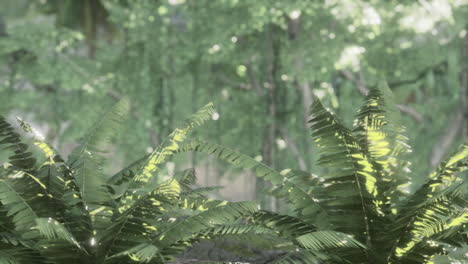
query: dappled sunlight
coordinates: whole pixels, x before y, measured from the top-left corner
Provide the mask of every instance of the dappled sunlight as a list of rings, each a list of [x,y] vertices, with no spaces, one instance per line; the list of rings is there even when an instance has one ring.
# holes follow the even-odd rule
[[[350,68],[354,71],[356,71],[360,69],[360,61],[362,57],[362,54],[364,54],[366,50],[364,47],[358,46],[349,46],[344,48],[344,49],[341,53],[339,60],[335,63],[335,68],[338,69]]]
[[[421,4],[414,4],[413,8],[406,10],[404,17],[400,21],[400,25],[405,28],[414,30],[417,33],[426,33],[436,29],[436,23],[441,22],[454,23],[453,18],[452,10],[451,1],[443,0],[422,0],[418,2]]]

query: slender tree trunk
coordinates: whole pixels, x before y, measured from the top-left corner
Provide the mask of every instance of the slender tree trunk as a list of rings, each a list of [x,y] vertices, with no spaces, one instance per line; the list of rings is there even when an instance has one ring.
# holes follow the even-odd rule
[[[84,14],[83,21],[86,37],[87,42],[89,50],[88,49],[88,54],[90,58],[94,58],[95,57],[96,49],[96,43],[95,39],[96,35],[96,16],[97,6],[95,1],[93,0],[85,0],[84,3]]]
[[[276,123],[278,114],[277,109],[277,80],[276,80],[278,72],[279,62],[279,44],[276,34],[275,36],[276,29],[274,25],[270,25],[267,35],[268,48],[267,63],[267,81],[265,86],[266,94],[266,110],[269,122],[265,128],[262,154],[264,163],[269,166],[275,168],[275,141],[277,130],[277,125]],[[275,198],[270,197],[266,202],[270,210],[276,211],[278,206]],[[271,187],[271,185],[260,181],[258,181],[261,185],[262,189]]]
[[[194,113],[197,111],[197,106],[198,108],[197,101],[198,93],[200,81],[199,78],[199,66],[200,68],[199,58],[198,58],[191,64],[192,66],[192,92],[191,96],[192,102],[191,112]],[[196,157],[197,157],[195,152],[191,152],[190,156],[192,169],[193,168],[195,168],[196,164]],[[195,136],[196,132],[194,130],[193,135]]]

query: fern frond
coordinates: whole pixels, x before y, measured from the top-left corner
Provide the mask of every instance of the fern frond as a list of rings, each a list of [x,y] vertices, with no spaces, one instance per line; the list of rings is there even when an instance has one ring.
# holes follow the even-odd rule
[[[11,149],[15,154],[9,157],[9,163],[16,167],[17,169],[25,171],[29,171],[33,170],[37,160],[33,157],[32,153],[28,151],[28,145],[22,142],[20,135],[16,132],[12,126],[8,123],[4,117],[0,116],[0,145],[6,145],[5,149]]]
[[[44,264],[45,260],[38,252],[28,248],[20,247],[13,248],[0,248],[0,264],[22,264],[26,263],[37,264]]]
[[[181,190],[180,186],[177,181],[173,179],[169,179],[155,187],[150,186],[148,189],[153,191],[142,191],[143,195],[136,201],[130,205],[117,207],[114,213],[111,225],[106,228],[106,230],[98,240],[105,245],[105,256],[119,254],[118,252],[124,251],[130,247],[134,247],[143,241],[150,242],[148,235],[155,232],[159,232],[160,227],[157,224],[156,219],[161,217],[162,213],[167,210],[167,206],[172,206],[171,203],[177,203]]]
[[[41,205],[47,208],[47,204],[44,200],[48,198],[43,194],[40,196],[42,192],[38,192],[39,189],[36,182],[25,179],[18,179],[14,181],[7,179],[0,179],[0,201],[3,207],[8,211],[8,215],[11,216],[16,230],[22,232],[32,231],[30,230],[37,225],[35,221],[38,217],[36,210],[41,209]]]
[[[54,164],[47,164],[40,167],[36,172],[37,177],[40,182],[44,184],[44,188],[51,197],[58,198],[62,198],[66,190],[66,186],[63,173],[61,172],[62,167],[57,168]]]
[[[231,203],[213,208],[190,217],[181,221],[177,221],[163,232],[159,239],[159,243],[164,246],[168,246],[178,241],[190,239],[193,235],[215,226],[229,223],[242,217],[250,215],[258,210],[256,204],[252,202],[238,202],[236,203]]]
[[[128,114],[130,105],[128,98],[124,98],[117,103],[97,122],[93,126],[84,139],[81,145],[72,152],[69,164],[73,172],[74,181],[77,187],[84,204],[88,207],[92,204],[101,203],[109,199],[110,196],[105,186],[105,178],[101,171],[104,158],[101,154],[105,153],[105,149],[115,135],[122,122]]]
[[[225,237],[225,235],[239,235],[248,233],[252,233],[257,235],[260,234],[266,234],[271,233],[271,230],[257,225],[247,224],[241,223],[243,224],[226,224],[218,225],[214,227],[203,232],[202,233],[201,231],[199,236],[208,236],[206,237],[220,236]]]
[[[39,230],[40,234],[44,236],[45,238],[50,239],[60,239],[68,242],[78,248],[82,250],[83,249],[78,242],[74,237],[67,229],[64,225],[53,218],[49,217],[50,218],[39,218],[35,219],[36,225],[37,230]]]
[[[107,258],[107,260],[110,260],[124,256],[128,256],[130,259],[139,263],[148,263],[155,258],[157,258],[163,261],[163,257],[160,253],[160,252],[159,248],[151,244],[146,243],[142,243],[129,249],[125,250]]]
[[[218,158],[241,168],[250,169],[258,176],[278,186],[282,196],[287,197],[289,203],[294,204],[294,209],[308,221],[312,222],[319,214],[323,214],[323,211],[311,195],[307,193],[294,183],[294,181],[289,181],[289,177],[293,177],[294,172],[282,174],[260,162],[246,155],[221,145],[207,142],[200,140],[192,140],[180,148],[180,152],[195,151],[204,153],[215,156]]]
[[[460,184],[452,186],[439,192],[432,197],[422,203],[415,209],[406,212],[396,223],[397,229],[400,234],[393,248],[389,259],[394,261],[409,257],[414,249],[418,248],[419,244],[431,239],[437,240],[443,238],[449,232],[457,232],[466,222],[466,217],[464,214],[464,210],[468,204],[466,198],[468,186],[465,182]]]
[[[315,226],[308,224],[299,218],[267,211],[262,210],[252,215],[251,220],[256,224],[270,229],[278,232],[282,235],[293,239],[299,236],[316,231],[318,230]]]
[[[363,151],[379,172],[380,181],[386,183],[380,185],[385,194],[384,197],[389,197],[393,200],[400,198],[403,193],[399,190],[399,186],[407,183],[409,179],[407,173],[409,164],[404,157],[405,153],[412,152],[408,144],[408,139],[404,135],[405,129],[400,120],[400,113],[396,106],[391,92],[386,83],[381,83],[378,87],[370,90],[365,102],[357,115],[357,119],[354,125],[355,128],[353,132]]]
[[[193,189],[186,191],[181,194],[184,198],[206,198],[206,194],[207,195],[216,191],[223,189],[223,187],[221,186],[211,186],[209,187],[202,187]]]
[[[57,161],[63,162],[63,159],[55,148],[51,145],[44,141],[44,139],[42,135],[29,124],[22,120],[21,118],[17,117],[17,121],[24,132],[30,135],[32,139],[34,144],[43,154],[46,159],[46,163],[42,165],[53,164]]]
[[[107,180],[107,184],[112,185],[120,185],[124,182],[128,182],[129,181],[134,177],[135,177],[135,173],[139,168],[143,166],[143,165],[146,161],[148,157],[149,156],[143,156],[143,157],[133,162],[129,165],[115,174]]]
[[[383,214],[381,206],[382,206],[381,193],[378,187],[377,171],[367,157],[350,130],[345,127],[337,120],[333,114],[324,108],[318,98],[314,98],[311,110],[311,117],[309,121],[312,131],[312,135],[321,155],[318,164],[330,169],[332,172],[325,176],[324,187],[324,192],[327,196],[321,199],[321,206],[324,207],[330,217],[329,220],[336,226],[338,231],[353,234],[361,238],[365,238],[367,245],[370,246],[372,239],[372,228],[371,219],[376,219]],[[360,224],[364,221],[364,225]]]
[[[189,187],[196,183],[196,177],[195,170],[193,169],[186,169],[186,170],[179,172],[177,172],[174,176],[174,177],[180,184],[184,191],[187,191],[192,189]]]
[[[179,149],[179,144],[185,140],[188,134],[196,127],[200,125],[204,122],[210,118],[213,112],[213,105],[210,103],[201,108],[198,112],[194,114],[187,120],[182,128],[178,128],[173,131],[149,156],[146,161],[144,166],[141,168],[133,179],[133,182],[141,182],[146,183],[159,168],[157,167],[165,161]]]
[[[316,232],[309,233],[296,238],[296,240],[303,248],[319,251],[323,250],[327,250],[337,248],[349,247],[356,248],[367,248],[362,244],[354,239],[349,235],[339,232],[333,231],[314,231]]]
[[[122,196],[121,203],[126,208],[146,194],[140,192],[136,194],[136,190],[147,190],[147,192],[152,192],[147,188],[141,188],[142,186],[155,185],[151,183],[157,182],[157,178],[152,176],[159,170],[159,166],[163,163],[179,149],[179,144],[184,141],[188,133],[197,126],[210,118],[213,111],[213,106],[211,103],[206,105],[188,119],[183,127],[175,129],[146,159],[130,181],[128,186],[124,188],[124,193]]]
[[[462,180],[458,175],[468,169],[468,144],[462,144],[457,150],[438,166],[436,170],[430,174],[428,181],[422,186],[418,189],[414,195],[414,201],[421,200],[432,197],[433,194],[445,188],[449,187],[453,184]]]
[[[400,120],[400,113],[396,106],[393,96],[386,83],[381,83],[378,88],[374,88],[369,91],[364,104],[357,115],[357,119],[354,125],[355,126],[354,133],[368,155],[368,157],[376,161],[389,173],[395,170],[397,165],[396,162],[402,162],[402,154],[407,153],[411,151],[410,147],[407,142],[408,140],[404,135],[405,129]]]

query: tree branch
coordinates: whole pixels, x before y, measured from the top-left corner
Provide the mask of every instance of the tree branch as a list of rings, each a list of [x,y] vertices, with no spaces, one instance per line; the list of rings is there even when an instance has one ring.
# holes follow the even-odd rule
[[[435,70],[438,68],[442,67],[446,67],[447,63],[448,62],[444,60],[434,65],[427,67],[417,74],[417,76],[411,79],[406,80],[402,80],[393,82],[389,82],[388,86],[392,88],[392,89],[405,85],[415,83],[425,77],[428,72],[431,71]]]
[[[422,114],[418,112],[412,107],[407,105],[397,104],[396,106],[401,112],[406,114],[418,122],[420,122],[419,123],[424,121],[424,118]]]
[[[354,77],[353,73],[347,70],[341,70],[339,73],[348,80],[354,83],[361,94],[366,96],[369,92],[369,90],[365,85],[361,79],[358,79]]]

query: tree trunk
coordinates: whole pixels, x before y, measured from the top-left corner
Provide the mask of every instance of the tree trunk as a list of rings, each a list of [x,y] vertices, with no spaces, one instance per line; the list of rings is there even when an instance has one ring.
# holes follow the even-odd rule
[[[267,82],[265,83],[266,97],[266,111],[269,122],[265,128],[263,146],[262,150],[263,162],[274,169],[276,165],[275,158],[275,147],[274,147],[277,130],[277,125],[276,123],[278,114],[277,109],[277,89],[278,87],[277,78],[279,63],[279,42],[277,36],[275,35],[276,31],[276,26],[270,25],[267,35],[268,48],[267,63]],[[277,210],[277,199],[270,197],[267,199],[262,199],[270,210],[275,211]],[[263,181],[257,181],[257,193],[260,194],[262,189],[271,187],[271,184],[267,184]]]

